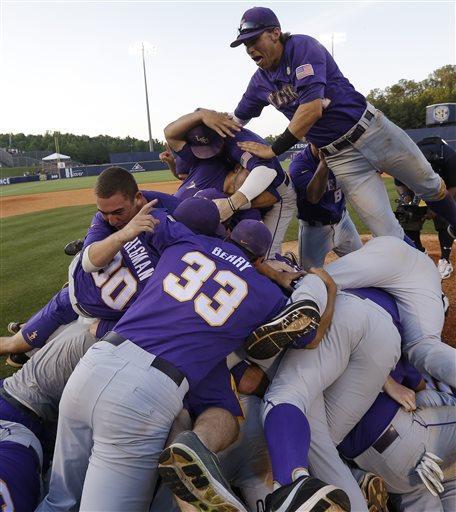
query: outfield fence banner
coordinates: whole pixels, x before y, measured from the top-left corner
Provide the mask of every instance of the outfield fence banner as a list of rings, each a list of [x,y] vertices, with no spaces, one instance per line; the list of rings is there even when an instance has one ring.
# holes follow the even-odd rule
[[[4,186],[7,185],[20,183],[31,182],[40,181],[40,175],[35,175],[31,176],[17,176],[0,178],[0,186]]]

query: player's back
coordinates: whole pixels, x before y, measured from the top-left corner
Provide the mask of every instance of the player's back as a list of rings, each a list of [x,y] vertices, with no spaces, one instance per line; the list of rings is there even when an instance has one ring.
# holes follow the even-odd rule
[[[250,332],[275,315],[284,307],[286,300],[279,288],[255,270],[242,249],[226,241],[201,235],[194,235],[188,230],[189,234],[168,246],[163,253],[152,277],[147,284],[141,297],[114,328],[115,332],[131,340],[144,349],[171,362],[185,373],[191,385],[196,383],[208,373],[215,364],[239,347]]]

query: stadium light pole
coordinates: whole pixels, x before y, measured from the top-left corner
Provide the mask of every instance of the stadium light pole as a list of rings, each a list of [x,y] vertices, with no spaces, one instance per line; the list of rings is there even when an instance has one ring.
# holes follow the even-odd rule
[[[146,104],[146,110],[148,127],[149,143],[149,150],[154,152],[154,148],[152,136],[150,115],[149,100],[147,81],[146,67],[145,62],[145,55],[148,54],[152,55],[156,54],[157,48],[153,45],[145,41],[141,41],[143,42],[136,43],[130,47],[130,52],[136,55],[141,54],[142,62],[144,83]]]
[[[319,34],[318,39],[322,44],[327,45],[331,44],[331,54],[334,58],[334,48],[335,44],[343,43],[347,41],[346,32],[333,32],[331,33],[325,33]]]

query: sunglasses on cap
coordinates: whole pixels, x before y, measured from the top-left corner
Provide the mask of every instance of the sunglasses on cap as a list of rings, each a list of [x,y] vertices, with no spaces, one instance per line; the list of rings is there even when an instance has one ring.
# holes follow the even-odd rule
[[[242,23],[238,29],[238,32],[240,35],[252,31],[260,29],[275,28],[269,25],[260,24],[255,22],[250,21],[246,21]]]

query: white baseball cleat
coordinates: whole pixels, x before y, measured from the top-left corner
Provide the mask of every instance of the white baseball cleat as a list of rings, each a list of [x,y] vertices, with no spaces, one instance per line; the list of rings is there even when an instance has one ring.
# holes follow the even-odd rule
[[[451,263],[448,260],[444,259],[440,259],[437,266],[441,276],[442,280],[450,277],[453,271],[453,267]]]

